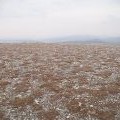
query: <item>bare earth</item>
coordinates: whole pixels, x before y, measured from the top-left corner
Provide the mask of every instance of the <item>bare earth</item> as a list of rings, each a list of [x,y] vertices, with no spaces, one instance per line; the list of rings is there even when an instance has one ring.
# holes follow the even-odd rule
[[[0,44],[0,120],[120,120],[120,45],[109,45],[97,44],[83,45],[42,44]]]

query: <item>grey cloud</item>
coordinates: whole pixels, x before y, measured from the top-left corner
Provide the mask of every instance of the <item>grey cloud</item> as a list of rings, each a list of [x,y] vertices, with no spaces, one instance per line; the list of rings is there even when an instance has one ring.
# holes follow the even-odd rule
[[[32,34],[37,35],[51,35],[72,34],[85,34],[100,35],[104,34],[111,35],[112,33],[113,32],[109,29],[113,27],[114,29],[113,35],[119,35],[120,33],[120,25],[119,21],[120,13],[120,5],[118,0],[65,0],[2,0],[1,2],[0,0],[1,5],[0,12],[0,35],[11,35],[11,34],[15,35],[19,35],[23,34],[30,35]],[[108,18],[110,15],[116,17],[114,18]],[[117,23],[118,25],[115,24]]]
[[[69,9],[74,9],[76,7],[80,7],[81,4],[78,3],[81,3],[77,0],[73,1],[74,0],[65,0],[67,1],[61,0],[9,0],[11,1],[5,0],[7,1],[4,1],[2,5],[3,6],[3,10],[2,8],[0,15],[2,17],[16,17],[14,16],[19,17],[17,16],[21,17],[24,16],[22,17],[29,16],[39,16],[45,14],[43,15],[47,14],[46,15],[52,12],[55,13],[53,12],[61,11]]]

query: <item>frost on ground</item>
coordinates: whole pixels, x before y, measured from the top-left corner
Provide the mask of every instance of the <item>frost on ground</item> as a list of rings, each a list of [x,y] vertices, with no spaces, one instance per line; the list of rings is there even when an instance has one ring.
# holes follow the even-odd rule
[[[100,44],[88,45],[84,45],[50,44],[0,44],[0,120],[120,120],[120,45],[106,45]]]

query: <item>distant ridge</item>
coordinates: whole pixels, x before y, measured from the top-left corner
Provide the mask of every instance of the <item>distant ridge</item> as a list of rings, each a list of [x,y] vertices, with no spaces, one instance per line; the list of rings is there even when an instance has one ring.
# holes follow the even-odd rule
[[[120,45],[120,37],[110,37],[94,36],[87,36],[89,35],[83,36],[79,36],[75,35],[77,36],[73,35],[75,36],[65,36],[61,37],[63,36],[59,37],[49,37],[45,38],[35,37],[29,38],[31,37],[19,38],[9,38],[11,39],[5,38],[7,39],[3,38],[5,39],[1,38],[0,40],[0,43],[113,43],[117,44],[118,42]]]
[[[120,37],[106,37],[92,36],[69,36],[67,37],[52,38],[48,40],[50,41],[60,43],[120,43]]]

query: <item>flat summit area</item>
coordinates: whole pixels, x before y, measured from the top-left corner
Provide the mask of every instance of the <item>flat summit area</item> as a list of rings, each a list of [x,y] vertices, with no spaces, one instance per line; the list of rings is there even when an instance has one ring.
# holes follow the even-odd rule
[[[0,120],[120,120],[120,45],[102,44],[43,44],[45,43],[37,44],[9,44],[0,44]]]

